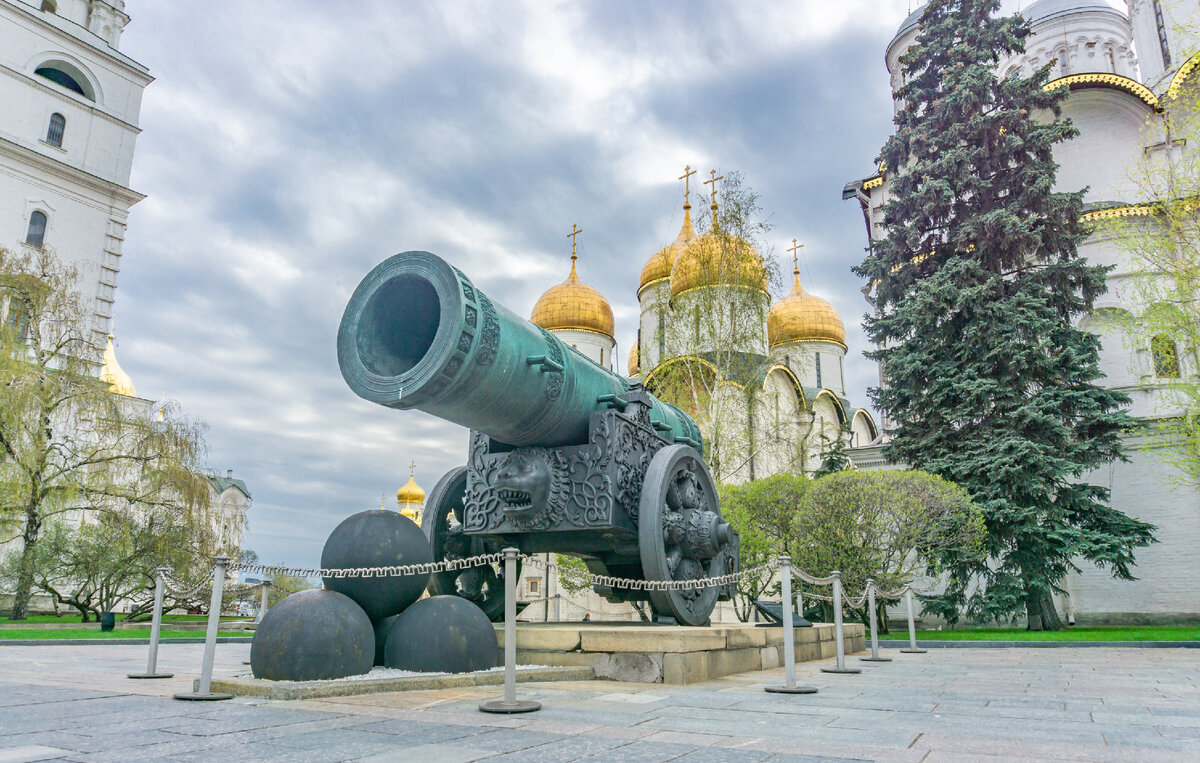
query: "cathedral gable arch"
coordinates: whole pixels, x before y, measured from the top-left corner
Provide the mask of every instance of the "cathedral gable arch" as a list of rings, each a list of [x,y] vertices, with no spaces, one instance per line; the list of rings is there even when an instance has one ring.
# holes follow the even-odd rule
[[[71,91],[91,102],[103,105],[103,96],[99,81],[86,64],[71,56],[60,51],[45,51],[30,59],[27,69],[29,74],[50,81],[63,88]]]

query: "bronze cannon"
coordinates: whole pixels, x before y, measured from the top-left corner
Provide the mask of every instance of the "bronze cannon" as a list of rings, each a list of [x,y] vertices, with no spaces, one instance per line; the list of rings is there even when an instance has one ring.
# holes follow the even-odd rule
[[[428,496],[422,524],[436,560],[468,557],[513,545],[525,554],[548,552],[582,557],[591,573],[635,580],[682,581],[727,575],[738,570],[738,535],[721,517],[713,480],[703,458],[703,441],[695,420],[679,409],[654,397],[637,383],[606,370],[554,336],[490,300],[466,275],[432,253],[415,251],[394,255],[373,269],[358,286],[344,311],[337,342],[339,366],[349,387],[362,398],[391,408],[419,410],[471,429],[467,463],[445,474]],[[706,624],[717,601],[733,597],[733,583],[691,589],[637,590],[616,586],[594,586],[610,601],[649,601],[659,621],[693,625]],[[478,567],[434,574],[429,585],[432,594],[457,594],[475,601],[495,620],[503,611],[503,577],[496,568]]]

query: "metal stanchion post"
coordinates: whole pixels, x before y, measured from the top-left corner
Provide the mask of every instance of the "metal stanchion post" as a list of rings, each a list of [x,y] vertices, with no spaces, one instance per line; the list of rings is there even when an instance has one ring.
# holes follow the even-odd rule
[[[879,655],[877,622],[876,611],[876,588],[873,579],[868,579],[867,584],[868,606],[868,615],[870,627],[871,647],[871,656],[860,658],[861,661],[883,662],[892,661],[891,657],[882,657]]]
[[[230,693],[210,692],[211,681],[219,622],[223,598],[223,590],[226,565],[230,558],[218,555],[214,560],[214,568],[212,588],[203,660],[201,674],[194,692],[174,694],[174,698],[182,700],[206,701],[232,699],[234,695]]]
[[[830,573],[833,578],[832,591],[835,633],[836,666],[832,668],[825,667],[821,668],[822,672],[842,674],[849,674],[860,673],[862,669],[854,668],[846,668],[845,663],[845,656],[842,607],[843,597],[840,571],[834,571]]]
[[[783,643],[785,674],[785,686],[764,686],[766,692],[775,693],[800,694],[809,694],[818,692],[816,687],[796,685],[795,672],[794,636],[793,613],[791,609],[791,565],[790,556],[780,556],[781,596],[783,623]]]
[[[173,677],[172,673],[157,673],[157,657],[160,635],[164,595],[164,575],[170,568],[161,567],[156,569],[154,601],[147,668],[145,673],[139,674],[128,674],[127,678],[140,679],[156,679]]]
[[[905,649],[898,650],[903,653],[926,653],[928,650],[918,648],[916,638],[913,597],[912,590],[908,589],[905,593],[907,609],[907,615],[909,635],[910,647]]]
[[[480,704],[479,709],[484,712],[507,714],[530,712],[542,708],[539,702],[527,700],[517,700],[515,688],[516,646],[516,564],[519,550],[510,546],[504,550],[505,558],[505,641],[504,645],[505,689],[503,700],[491,700]]]
[[[269,606],[268,590],[272,582],[265,580],[262,583],[261,597],[259,610],[254,620],[255,624],[261,623]]]
[[[554,599],[554,618],[555,622],[561,622],[561,593],[556,593]]]

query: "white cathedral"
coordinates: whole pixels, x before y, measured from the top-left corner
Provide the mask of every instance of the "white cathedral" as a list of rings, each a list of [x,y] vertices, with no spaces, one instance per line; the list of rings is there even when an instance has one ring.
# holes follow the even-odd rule
[[[132,381],[117,362],[111,328],[126,225],[131,207],[145,197],[129,187],[143,89],[153,80],[146,67],[119,51],[120,36],[129,19],[123,0],[0,0],[0,239],[3,249],[49,247],[64,261],[80,267],[80,291],[91,303],[96,345],[105,347],[102,366],[94,372],[109,383],[110,390],[152,414],[159,401],[139,397]],[[229,473],[209,478],[217,546],[234,554],[241,548],[245,514],[252,500],[246,484]]]
[[[1174,97],[1184,88],[1198,84],[1200,3],[1166,0],[1129,0],[1124,10],[1102,0],[1037,0],[1020,11],[1032,26],[1025,53],[1000,62],[996,74],[1028,76],[1049,62],[1053,68],[1048,88],[1069,88],[1062,112],[1081,131],[1079,136],[1056,147],[1057,190],[1073,191],[1087,188],[1083,220],[1091,222],[1121,217],[1140,224],[1152,224],[1154,214],[1131,177],[1142,160],[1169,162],[1198,147],[1174,140],[1169,128],[1172,115],[1185,106]],[[1159,543],[1137,551],[1136,582],[1114,581],[1107,572],[1084,563],[1081,573],[1068,575],[1060,605],[1067,618],[1080,622],[1194,621],[1200,613],[1200,590],[1190,582],[1185,571],[1200,569],[1200,492],[1174,486],[1158,439],[1135,433],[1123,438],[1128,463],[1113,463],[1088,478],[1111,489],[1111,504],[1129,515],[1156,524]],[[1137,304],[1129,290],[1132,263],[1111,232],[1099,227],[1078,249],[1092,263],[1115,266],[1108,276],[1108,291],[1079,325],[1101,337],[1102,383],[1133,398],[1129,413],[1152,428],[1156,420],[1178,416],[1162,395],[1163,384],[1200,373],[1195,348],[1178,348],[1166,336],[1143,342],[1125,333],[1113,316],[1133,321],[1160,306]],[[869,242],[884,236],[882,211],[891,189],[886,171],[847,184],[843,197],[861,202]],[[885,60],[894,93],[903,83],[899,57],[916,41],[923,5],[906,19],[887,48]],[[850,450],[854,463],[863,468],[887,468],[880,443]]]

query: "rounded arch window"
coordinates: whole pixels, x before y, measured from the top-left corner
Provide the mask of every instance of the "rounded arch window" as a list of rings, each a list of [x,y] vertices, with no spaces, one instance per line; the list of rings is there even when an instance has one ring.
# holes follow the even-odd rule
[[[1152,338],[1151,343],[1151,351],[1156,376],[1160,378],[1180,378],[1181,373],[1176,343],[1169,337],[1165,335],[1159,335]]]
[[[57,60],[42,62],[34,71],[35,75],[45,78],[91,101],[96,101],[95,92],[87,76],[75,66],[65,61]]]
[[[51,115],[47,131],[45,142],[53,146],[61,148],[65,130],[65,117],[60,113],[55,112]]]
[[[25,242],[26,244],[39,247],[43,246],[47,222],[47,218],[45,213],[39,210],[35,210],[30,215]]]

